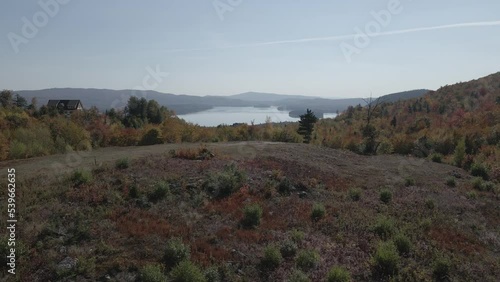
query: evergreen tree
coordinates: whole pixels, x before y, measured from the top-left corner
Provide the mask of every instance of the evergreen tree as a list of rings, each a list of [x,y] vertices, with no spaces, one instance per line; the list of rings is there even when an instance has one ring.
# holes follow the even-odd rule
[[[297,132],[301,135],[303,136],[304,140],[303,142],[307,144],[311,142],[311,136],[314,129],[314,125],[318,120],[318,119],[313,112],[309,109],[307,109],[305,114],[304,114],[300,116],[299,127]]]
[[[391,126],[396,127],[397,123],[396,116],[394,116],[390,123]]]

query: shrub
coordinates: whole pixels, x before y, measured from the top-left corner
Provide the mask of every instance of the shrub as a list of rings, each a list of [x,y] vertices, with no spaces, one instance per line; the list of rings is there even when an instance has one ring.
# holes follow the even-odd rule
[[[450,187],[456,187],[456,182],[455,178],[451,177],[448,177],[446,180],[446,185]]]
[[[115,167],[118,169],[125,169],[129,167],[129,159],[127,158],[121,158],[123,159],[118,159],[115,163]]]
[[[374,226],[373,227],[373,231],[379,236],[383,239],[387,239],[388,238],[394,233],[395,229],[393,220],[383,216],[382,216],[377,219],[377,220]]]
[[[182,148],[177,151],[174,150],[170,153],[174,158],[178,158],[192,160],[207,160],[213,158],[215,155],[204,145],[200,145],[197,149],[191,148]]]
[[[345,269],[341,267],[336,266],[332,268],[331,268],[328,273],[327,276],[327,281],[330,282],[347,282],[351,281],[350,273]]]
[[[394,239],[394,243],[400,255],[405,255],[409,253],[411,249],[411,243],[408,237],[403,234],[397,234]]]
[[[420,223],[421,228],[425,231],[429,231],[432,225],[432,220],[429,218],[422,220]]]
[[[145,134],[143,136],[140,142],[139,141],[139,145],[144,146],[150,145],[161,144],[163,143],[162,139],[160,137],[160,132],[158,129],[154,128],[152,129],[151,129]]]
[[[246,179],[244,173],[237,169],[235,165],[233,164],[228,166],[225,166],[223,172],[217,173],[212,175],[204,182],[203,187],[216,198],[222,198],[226,197],[230,195],[240,188],[244,183]]]
[[[443,155],[439,153],[435,153],[431,155],[431,159],[433,162],[440,163],[442,162],[442,159]]]
[[[399,261],[400,259],[396,247],[392,241],[385,242],[381,242],[378,246],[376,250],[375,254],[372,260],[374,267],[375,272],[381,275],[391,275],[396,273],[398,268]]]
[[[405,181],[405,187],[407,187],[414,186],[415,184],[415,180],[412,178],[406,178]]]
[[[459,167],[462,167],[463,163],[465,159],[465,152],[466,154],[465,147],[465,138],[462,138],[458,143],[455,149],[454,156],[454,164]]]
[[[222,281],[221,276],[217,267],[210,267],[206,269],[204,273],[206,281],[209,282],[218,282]]]
[[[281,263],[283,259],[279,249],[276,247],[272,245],[265,247],[264,254],[264,256],[261,260],[261,265],[263,268],[272,270],[278,267]]]
[[[81,169],[74,170],[70,178],[71,182],[76,186],[79,186],[83,184],[86,184],[92,181],[92,175],[90,171]]]
[[[484,183],[483,179],[479,177],[475,177],[472,181],[471,180],[473,188],[477,190],[482,191],[484,190]]]
[[[351,199],[351,200],[355,201],[359,201],[361,197],[361,190],[357,188],[353,188],[349,190],[349,196]]]
[[[170,273],[171,281],[174,282],[207,282],[201,270],[195,265],[191,262],[187,260],[184,261],[180,261],[178,265],[174,267]]]
[[[438,280],[444,280],[448,277],[451,266],[451,262],[447,259],[443,258],[438,258],[433,264],[433,276]]]
[[[392,193],[387,189],[383,189],[380,193],[380,199],[383,203],[387,204],[391,201],[392,197]]]
[[[153,192],[149,194],[149,199],[150,201],[155,203],[162,200],[166,198],[168,194],[170,194],[169,184],[166,182],[162,181],[155,184]]]
[[[304,232],[297,229],[293,229],[291,232],[290,236],[293,241],[298,244],[301,243],[305,236],[305,234]]]
[[[253,205],[248,205],[244,207],[243,212],[244,216],[241,222],[244,227],[249,228],[253,228],[259,225],[260,225],[262,214],[263,212],[261,207],[257,204],[251,204]]]
[[[316,267],[320,260],[320,257],[318,253],[314,250],[303,250],[298,253],[298,256],[296,260],[297,267],[304,271],[307,271],[312,269]]]
[[[495,190],[495,185],[494,183],[490,181],[485,181],[487,182],[484,182],[483,186],[483,190],[487,191],[492,192]]]
[[[479,163],[473,163],[470,170],[472,176],[480,177],[485,180],[487,180],[489,179],[488,170],[483,164]]]
[[[180,238],[173,237],[175,238],[171,238],[167,241],[167,245],[165,250],[163,259],[167,266],[174,266],[185,260],[189,260],[190,256],[190,250],[188,246],[184,245],[184,244]]]
[[[429,198],[429,199],[426,200],[425,205],[428,209],[432,209],[431,210],[435,208],[435,202],[434,200]]]
[[[311,214],[311,218],[315,221],[317,221],[324,217],[326,213],[326,210],[323,204],[319,203],[315,203],[312,208]]]
[[[10,145],[10,150],[9,154],[11,159],[21,158],[25,158],[48,155],[54,152],[55,150],[53,139],[50,130],[42,125],[30,128],[17,128],[13,133],[11,137],[12,141]]]
[[[311,281],[307,276],[305,273],[300,270],[296,269],[294,269],[288,279],[289,282],[309,282]]]
[[[136,185],[134,183],[130,188],[128,194],[130,198],[135,199],[139,197],[139,191]]]
[[[289,195],[295,188],[292,183],[288,178],[284,177],[280,180],[280,181],[277,188],[278,188],[278,192],[283,195]]]
[[[166,282],[167,280],[166,276],[164,275],[160,265],[154,264],[150,264],[145,266],[140,270],[139,276],[140,274],[140,281],[145,282]]]
[[[289,240],[285,240],[287,241],[282,242],[280,249],[281,255],[284,257],[291,257],[295,256],[296,253],[298,248],[297,244],[293,241]]]
[[[472,199],[476,199],[477,197],[477,193],[473,191],[471,191],[466,194],[467,198]]]

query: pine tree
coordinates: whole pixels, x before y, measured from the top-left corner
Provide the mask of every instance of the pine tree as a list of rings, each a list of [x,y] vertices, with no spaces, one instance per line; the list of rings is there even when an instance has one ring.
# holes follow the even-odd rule
[[[300,117],[298,133],[304,137],[304,141],[303,142],[307,144],[311,142],[311,136],[314,129],[314,125],[318,120],[318,119],[310,109],[307,109],[305,114],[301,115]]]

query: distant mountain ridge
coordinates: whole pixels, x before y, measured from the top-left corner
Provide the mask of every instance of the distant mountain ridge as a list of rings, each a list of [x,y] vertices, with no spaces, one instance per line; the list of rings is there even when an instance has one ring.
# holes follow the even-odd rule
[[[49,99],[78,99],[82,101],[84,107],[87,108],[94,106],[101,110],[124,107],[131,96],[143,97],[147,99],[154,99],[160,104],[174,111],[179,115],[197,112],[210,109],[214,107],[263,107],[276,106],[283,110],[289,110],[293,116],[305,111],[306,108],[312,109],[319,117],[323,116],[323,113],[334,113],[337,111],[343,111],[349,106],[365,103],[362,98],[335,99],[331,99],[299,95],[289,95],[269,93],[249,92],[228,96],[205,96],[179,95],[148,90],[144,91],[134,90],[118,90],[87,88],[53,88],[51,89],[14,91],[29,100],[36,97],[39,105],[46,105]],[[428,92],[428,90],[414,90],[405,92],[391,94],[380,97],[385,101],[390,101],[413,98],[421,96]]]

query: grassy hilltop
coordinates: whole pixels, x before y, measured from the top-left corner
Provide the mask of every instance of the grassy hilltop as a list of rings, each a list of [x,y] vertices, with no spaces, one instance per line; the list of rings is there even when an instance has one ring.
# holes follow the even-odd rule
[[[500,274],[500,72],[474,81],[452,85],[410,100],[373,101],[369,104],[350,107],[335,119],[320,120],[316,123],[310,144],[303,144],[297,123],[221,126],[214,128],[199,127],[178,119],[173,112],[152,100],[131,99],[125,111],[110,111],[104,114],[92,109],[66,117],[54,109],[39,106],[7,91],[2,92],[0,114],[0,166],[3,177],[9,167],[16,168],[17,205],[19,220],[17,247],[19,281],[433,281],[496,281]],[[0,245],[3,254],[8,251],[4,237]],[[0,228],[7,228],[3,220]]]

